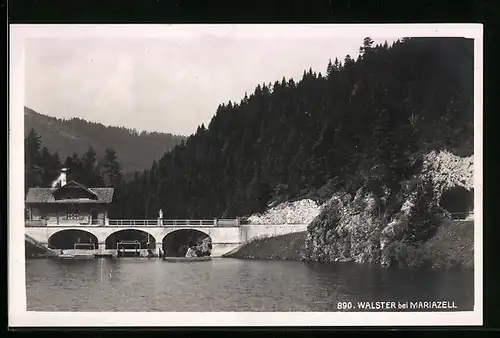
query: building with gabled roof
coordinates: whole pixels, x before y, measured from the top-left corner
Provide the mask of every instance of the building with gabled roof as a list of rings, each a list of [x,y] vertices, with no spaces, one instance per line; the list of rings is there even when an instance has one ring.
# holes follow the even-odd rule
[[[113,200],[114,188],[89,188],[75,181],[65,182],[65,175],[59,188],[30,188],[27,193],[25,203],[27,211],[26,219],[26,226],[33,225],[39,226],[44,225],[48,226],[75,225],[92,225],[97,226],[109,224],[108,209]]]

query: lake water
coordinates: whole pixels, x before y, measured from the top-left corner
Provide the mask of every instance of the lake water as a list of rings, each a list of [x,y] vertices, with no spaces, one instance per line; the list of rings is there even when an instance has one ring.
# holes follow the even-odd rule
[[[71,261],[36,259],[26,261],[27,303],[28,311],[238,311],[338,311],[338,302],[351,302],[355,308],[359,302],[393,301],[398,302],[431,301],[453,301],[458,310],[472,311],[474,295],[473,271],[384,268],[377,266],[350,263],[318,264],[290,261],[256,261],[218,258],[205,262],[171,263],[156,259],[124,258],[111,260],[106,259]]]

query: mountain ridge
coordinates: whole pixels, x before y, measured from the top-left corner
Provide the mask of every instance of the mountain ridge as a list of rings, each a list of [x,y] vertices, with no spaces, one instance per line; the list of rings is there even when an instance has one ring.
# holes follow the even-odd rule
[[[24,111],[24,128],[25,138],[33,128],[41,138],[44,146],[51,152],[57,152],[62,160],[75,153],[81,157],[91,146],[100,157],[108,147],[115,150],[125,174],[129,174],[149,168],[153,161],[157,160],[187,137],[185,136],[159,132],[149,132],[145,131],[139,132],[129,128],[114,126],[108,126],[101,123],[89,121],[80,118],[62,119],[43,114],[25,106]]]

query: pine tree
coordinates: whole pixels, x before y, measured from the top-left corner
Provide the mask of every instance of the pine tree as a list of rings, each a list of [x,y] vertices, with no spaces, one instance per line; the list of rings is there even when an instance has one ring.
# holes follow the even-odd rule
[[[61,165],[58,153],[51,154],[46,147],[43,147],[41,155],[41,167],[43,168],[42,181],[42,186],[51,186],[52,182],[58,177],[60,173]]]
[[[28,135],[25,139],[25,188],[26,192],[30,187],[34,187],[41,186],[43,182],[43,168],[40,149],[41,147],[41,139],[35,131],[34,129],[31,129]]]
[[[247,214],[256,213],[260,213],[264,211],[271,196],[272,191],[268,183],[263,180],[259,170],[257,170],[254,175],[248,186],[246,193],[247,209]]]
[[[97,165],[97,159],[95,150],[90,146],[88,150],[82,157],[81,162],[82,166],[82,170],[80,179],[82,184],[91,187],[98,187],[104,185],[104,181],[99,172]]]
[[[123,175],[121,171],[120,165],[117,158],[116,152],[110,148],[106,148],[104,157],[101,161],[100,166],[101,172],[105,186],[114,187],[119,187],[123,182]]]
[[[334,67],[330,58],[329,60],[326,71],[327,77],[327,78],[331,76],[331,75],[334,71]]]
[[[369,37],[365,37],[363,41],[363,45],[359,50],[360,55],[365,55],[372,47],[374,41]]]
[[[342,67],[342,65],[340,61],[339,61],[337,57],[336,56],[334,63],[334,69],[335,71],[339,71]]]
[[[65,161],[64,163],[64,167],[68,170],[67,177],[68,181],[75,180],[73,181],[81,182],[83,170],[81,161],[77,154],[75,152],[72,156],[68,156]]]

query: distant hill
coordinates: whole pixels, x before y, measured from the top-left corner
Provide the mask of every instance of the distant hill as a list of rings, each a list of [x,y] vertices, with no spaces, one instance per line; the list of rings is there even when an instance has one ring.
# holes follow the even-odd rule
[[[155,132],[144,132],[138,133],[133,130],[122,127],[105,126],[99,123],[90,122],[77,118],[66,120],[56,118],[41,114],[25,106],[25,117],[24,130],[26,138],[32,127],[40,137],[41,136],[43,145],[47,147],[50,152],[58,152],[61,161],[75,153],[82,156],[91,145],[100,157],[108,146],[115,150],[124,174],[128,174],[151,167],[152,162],[158,159],[186,138],[182,136]]]

